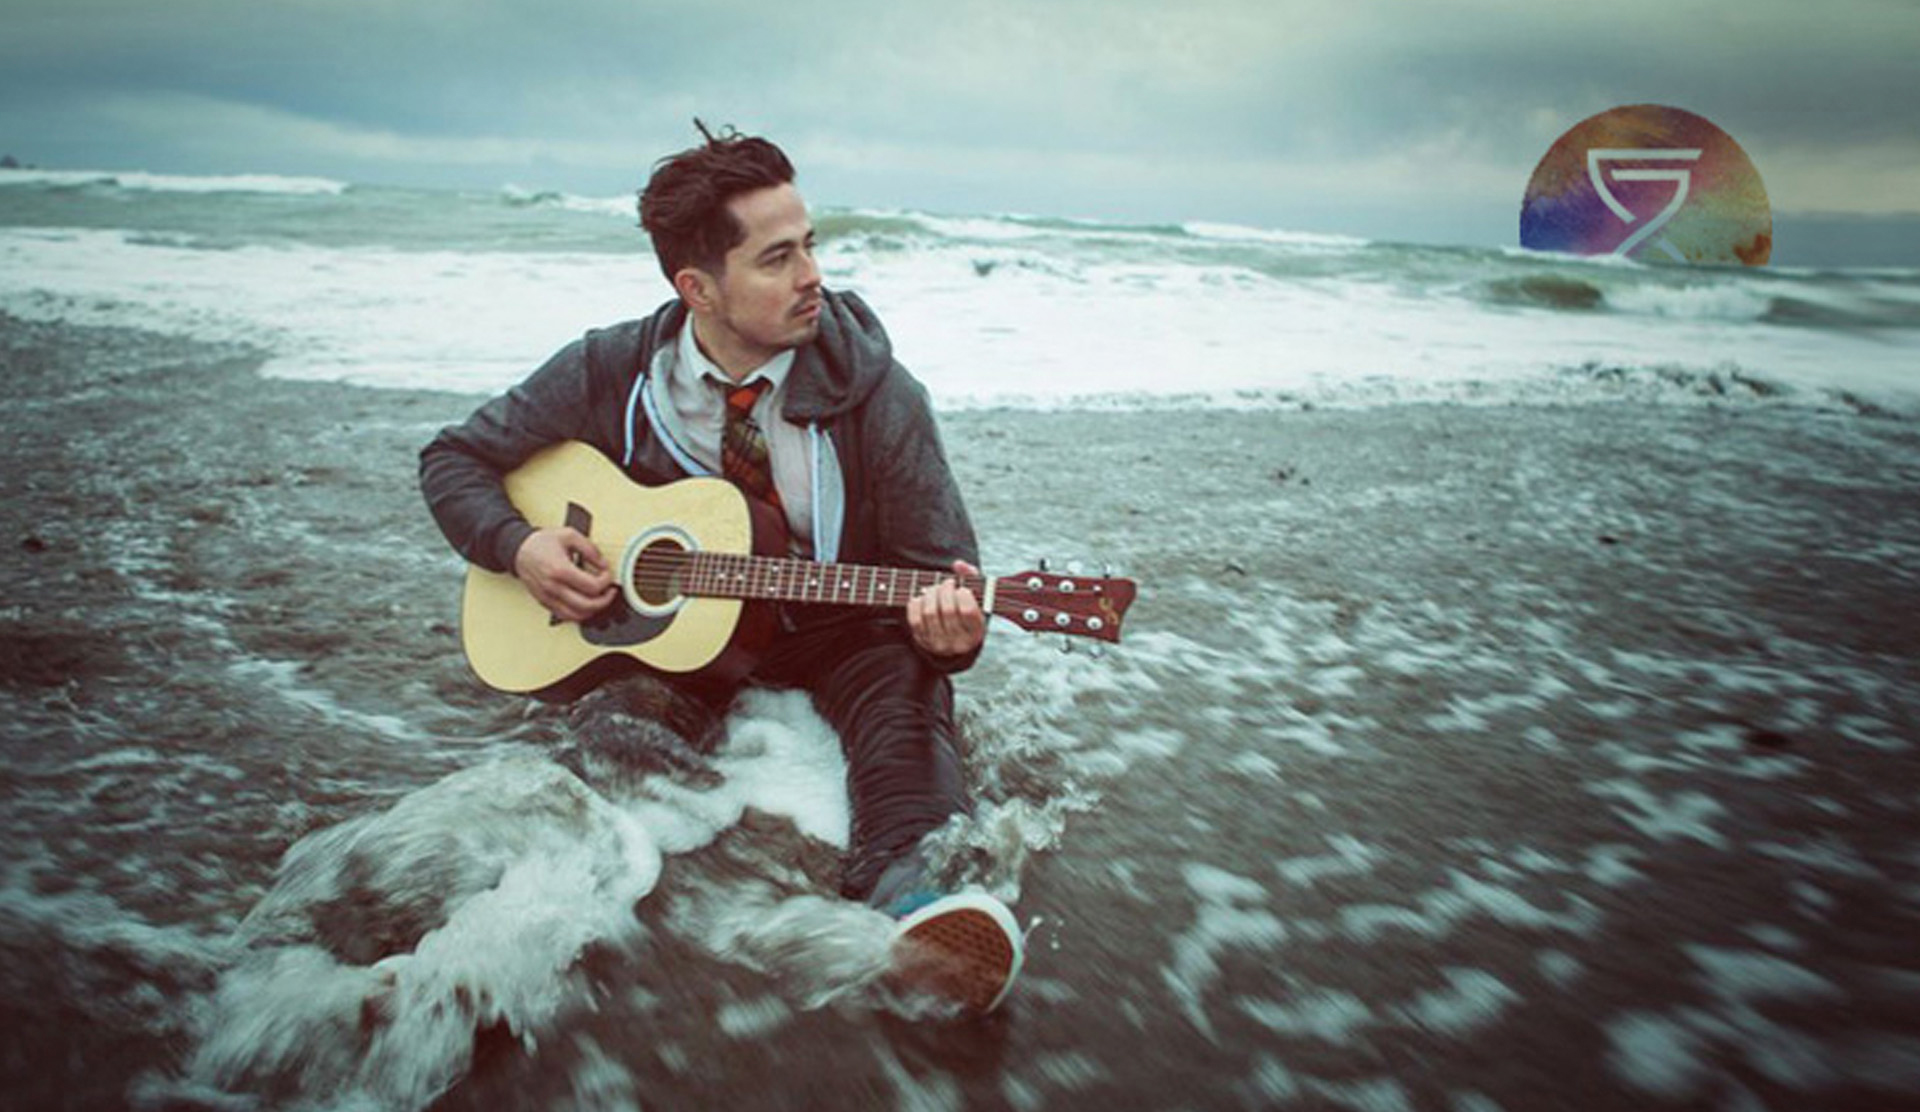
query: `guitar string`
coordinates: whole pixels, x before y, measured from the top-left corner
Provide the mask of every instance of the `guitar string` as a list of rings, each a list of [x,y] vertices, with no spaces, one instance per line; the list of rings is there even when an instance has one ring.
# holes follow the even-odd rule
[[[942,573],[902,571],[908,581],[903,585],[896,574],[888,572],[885,581],[861,568],[844,566],[823,576],[812,569],[750,566],[744,570],[710,567],[689,569],[687,561],[677,561],[665,566],[655,561],[644,566],[636,562],[635,584],[668,588],[677,578],[717,584],[747,582],[763,586],[779,586],[796,591],[808,591],[818,588],[831,593],[914,590],[950,579]],[[996,591],[996,595],[1040,598],[1068,596],[1097,597],[1104,593],[1094,587],[1079,593],[1002,581]],[[986,579],[967,577],[962,583],[975,591],[985,588]],[[827,582],[822,589],[817,578],[803,585],[798,579],[816,577]],[[863,577],[869,580],[864,584],[858,583]],[[834,566],[820,565],[823,570]]]
[[[901,586],[871,588],[858,585],[823,586],[723,578],[685,578],[674,575],[661,577],[634,577],[635,589],[673,594],[703,594],[701,588],[718,589],[719,597],[740,597],[764,594],[774,589],[796,601],[832,601],[864,595],[875,598],[878,605],[893,600],[895,595],[910,596],[918,592]],[[1004,601],[1043,602],[1049,600],[1096,599],[1108,596],[1092,592],[1077,595],[1063,592],[1002,587],[996,590],[995,599]],[[969,585],[977,596],[982,593],[980,588]],[[691,586],[692,590],[679,590],[682,585]]]
[[[786,563],[774,558],[725,553],[644,554],[635,562],[636,581],[644,578],[649,585],[667,585],[676,574],[689,571],[697,578],[781,580],[820,576],[844,581],[865,577],[877,585],[883,577],[896,589],[901,576],[907,577],[909,587],[927,586],[953,578],[949,574],[928,569],[895,569],[833,564]],[[999,593],[1068,594],[1082,593],[1043,587],[1033,588],[1011,576],[1000,579]],[[988,579],[984,577],[964,577],[962,581],[969,587],[984,587]],[[1101,594],[1099,588],[1089,588],[1084,594]],[[709,557],[704,563],[697,558],[702,555]]]
[[[952,578],[929,569],[868,568],[855,565],[787,565],[776,562],[777,558],[755,557],[740,553],[645,553],[635,561],[634,583],[638,589],[671,592],[677,577],[692,578],[694,586],[735,586],[746,580],[749,594],[754,586],[782,587],[803,596],[819,587],[819,583],[802,584],[789,581],[831,569],[827,585],[821,592],[824,601],[826,595],[881,593],[880,576],[889,580],[883,592],[890,596],[900,591],[899,576],[908,577],[908,592]],[[996,598],[1030,602],[1073,594],[1043,587],[1035,589],[1017,581],[1002,580],[996,591]],[[984,588],[987,579],[967,577],[963,582],[977,593]],[[862,576],[872,579],[868,586],[833,586],[833,579],[845,584]],[[1091,588],[1080,597],[1099,597],[1102,592]],[[699,556],[708,556],[703,569]]]

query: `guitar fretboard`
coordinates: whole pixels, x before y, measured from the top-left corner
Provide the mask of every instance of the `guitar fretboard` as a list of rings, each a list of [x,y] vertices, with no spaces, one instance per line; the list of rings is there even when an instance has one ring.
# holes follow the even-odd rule
[[[691,553],[676,579],[676,585],[687,594],[699,596],[792,601],[878,607],[903,607],[920,591],[952,577],[950,573],[921,569],[888,568],[711,552]],[[984,600],[985,578],[976,576],[962,578],[960,582]]]

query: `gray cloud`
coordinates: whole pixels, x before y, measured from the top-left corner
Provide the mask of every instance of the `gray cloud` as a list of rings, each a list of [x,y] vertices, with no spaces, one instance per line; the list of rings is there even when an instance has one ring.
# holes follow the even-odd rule
[[[1757,158],[1780,207],[1811,209],[1920,210],[1920,100],[1911,89],[1920,7],[1905,0],[1846,0],[1817,6],[1779,0],[1627,0],[1597,5],[1207,0],[1177,6],[1142,0],[771,3],[764,0],[412,0],[181,0],[164,6],[120,0],[11,0],[8,34],[0,43],[0,143],[23,157],[193,172],[260,170],[489,187],[505,180],[583,190],[628,188],[656,155],[690,142],[692,113],[780,137],[831,201],[965,209],[1010,208],[1141,219],[1312,220],[1332,230],[1510,238],[1510,213],[1534,161],[1566,126],[1614,104],[1654,101],[1687,107],[1721,123]]]

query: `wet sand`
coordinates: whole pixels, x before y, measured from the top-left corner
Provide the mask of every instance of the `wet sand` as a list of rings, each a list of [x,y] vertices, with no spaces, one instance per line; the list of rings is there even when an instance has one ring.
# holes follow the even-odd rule
[[[754,814],[707,847],[669,857],[658,888],[639,904],[640,949],[589,950],[576,976],[580,995],[538,1033],[488,1031],[441,1107],[1373,1108],[1378,1109],[1901,1108],[1920,1098],[1920,764],[1920,632],[1920,426],[1882,415],[1816,412],[1768,397],[1670,397],[1581,406],[1401,406],[1349,411],[946,414],[943,435],[996,573],[1043,553],[1114,560],[1144,588],[1120,650],[1091,661],[1002,628],[959,692],[985,818],[971,838],[985,877],[1018,893],[1030,970],[1010,1008],[984,1025],[912,1024],[855,996],[809,1009],[810,971],[717,951],[710,915],[752,891],[786,899],[831,893],[834,852],[785,820]],[[302,837],[387,808],[456,772],[518,752],[564,756],[603,724],[480,689],[460,660],[455,627],[459,570],[414,489],[414,452],[480,398],[260,379],[260,356],[137,332],[0,322],[8,391],[0,565],[0,832],[9,847],[0,906],[4,1088],[17,1107],[218,1106],[212,1089],[181,1086],[243,918],[272,891],[281,856]],[[291,1103],[313,1086],[280,1069],[234,1087]],[[409,929],[348,900],[338,938]],[[641,771],[709,775],[656,748]]]

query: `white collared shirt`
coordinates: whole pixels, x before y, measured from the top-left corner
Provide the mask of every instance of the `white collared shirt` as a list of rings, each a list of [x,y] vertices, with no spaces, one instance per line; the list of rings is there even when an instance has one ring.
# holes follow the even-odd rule
[[[781,352],[735,383],[698,348],[691,316],[680,331],[671,373],[667,379],[667,397],[678,427],[674,430],[682,447],[715,475],[722,475],[722,440],[729,392],[761,378],[773,384],[758,399],[751,415],[766,436],[773,479],[797,553],[812,552],[812,479],[808,430],[779,416],[796,354],[792,349]]]

